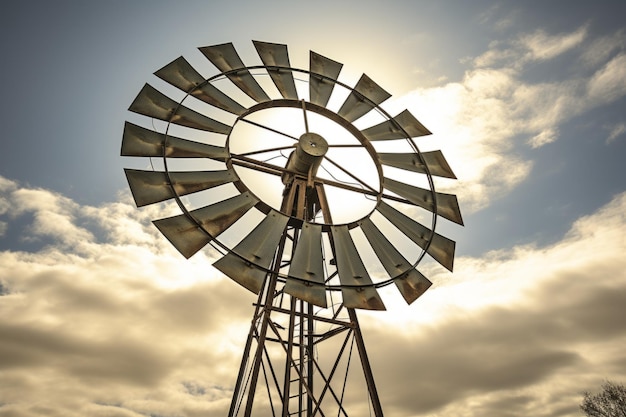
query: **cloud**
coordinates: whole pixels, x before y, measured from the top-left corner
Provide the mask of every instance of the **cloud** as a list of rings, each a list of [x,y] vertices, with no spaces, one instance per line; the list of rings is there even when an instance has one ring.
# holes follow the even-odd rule
[[[571,50],[581,45],[586,38],[588,30],[586,26],[583,26],[573,32],[553,35],[547,33],[543,30],[539,29],[531,33],[523,33],[510,40],[492,42],[488,50],[474,59],[473,62],[477,68],[486,67],[490,67],[509,66],[517,70],[521,70],[529,62],[550,60]]]
[[[608,144],[614,142],[617,138],[625,133],[626,133],[626,123],[619,123],[612,128],[606,140],[607,145]]]
[[[384,319],[387,325],[368,326],[366,337],[377,342],[370,344],[376,373],[387,384],[381,388],[392,415],[467,416],[561,416],[575,414],[581,392],[599,385],[602,380],[618,378],[626,372],[626,355],[620,350],[626,340],[626,325],[621,318],[626,299],[626,284],[624,252],[626,248],[626,192],[594,214],[579,219],[558,243],[545,247],[517,247],[510,251],[494,253],[484,259],[458,258],[453,278],[434,276],[435,285],[414,306],[399,308]]]
[[[626,95],[626,54],[622,51],[626,38],[622,30],[600,41],[589,37],[586,25],[572,32],[551,35],[541,30],[490,44],[488,50],[473,60],[460,81],[449,82],[441,87],[417,89],[397,99],[388,106],[397,114],[403,107],[409,109],[434,135],[417,139],[417,143],[421,150],[442,149],[460,181],[442,182],[437,188],[460,195],[465,212],[482,209],[493,199],[506,194],[526,178],[532,169],[532,161],[523,159],[520,149],[525,144],[533,150],[557,141],[564,124],[593,109],[616,101]],[[563,70],[558,77],[531,75],[531,65],[558,65],[552,62],[566,54],[570,52],[568,71]],[[599,42],[603,44],[604,52],[593,53]],[[542,72],[551,75],[554,70]],[[585,62],[584,66],[575,65],[580,62]]]
[[[23,215],[32,213],[32,232],[54,238],[52,243],[36,252],[4,251],[0,253],[0,280],[4,288],[0,310],[1,411],[21,415],[200,415],[226,412],[251,312],[252,296],[208,266],[212,252],[201,252],[188,261],[181,258],[147,221],[168,207],[138,210],[125,200],[96,207],[81,206],[55,193],[14,186],[7,199],[11,206],[28,194],[47,204],[23,206]],[[495,416],[518,415],[557,416],[575,412],[578,392],[595,387],[602,379],[626,373],[626,358],[621,349],[626,339],[626,328],[620,316],[625,300],[626,194],[620,194],[598,212],[578,220],[560,241],[548,247],[523,246],[477,258],[457,258],[454,276],[439,269],[429,275],[436,284],[413,306],[391,302],[387,313],[360,315],[385,412],[400,416]],[[83,230],[86,241],[71,240],[38,225],[43,214],[57,211],[68,220],[62,230]]]
[[[525,34],[520,37],[517,42],[522,50],[528,51],[526,56],[528,60],[544,60],[551,59],[568,51],[581,44],[587,35],[587,27],[583,26],[572,33],[568,33],[555,35],[551,35],[542,30],[538,30],[530,34]]]
[[[93,207],[80,205],[56,193],[20,186],[12,181],[9,193],[3,194],[13,213],[10,227],[24,226],[34,240],[45,238],[46,244],[37,252],[0,251],[0,281],[2,288],[0,318],[0,414],[39,415],[144,415],[148,413],[180,416],[182,404],[187,404],[189,415],[224,412],[224,403],[211,401],[217,394],[213,386],[233,385],[239,354],[249,324],[252,296],[210,267],[211,251],[198,254],[190,262],[181,257],[150,223],[150,219],[169,214],[170,206],[137,210],[126,194],[122,202]],[[185,393],[184,381],[205,390],[203,395]],[[221,389],[219,398],[230,396]]]

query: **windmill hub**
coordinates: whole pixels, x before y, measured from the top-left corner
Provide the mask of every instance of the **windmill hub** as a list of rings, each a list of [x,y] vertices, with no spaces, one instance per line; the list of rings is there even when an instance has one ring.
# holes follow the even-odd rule
[[[291,155],[287,164],[287,169],[306,175],[310,172],[313,177],[316,173],[323,160],[324,156],[328,150],[328,143],[321,135],[307,132],[300,136],[296,149]]]

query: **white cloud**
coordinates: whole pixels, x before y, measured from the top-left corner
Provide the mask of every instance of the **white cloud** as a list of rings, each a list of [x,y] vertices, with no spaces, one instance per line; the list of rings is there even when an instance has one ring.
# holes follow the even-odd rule
[[[0,397],[5,412],[27,416],[44,414],[85,415],[193,415],[225,413],[251,314],[252,296],[208,266],[212,259],[201,252],[188,261],[175,252],[147,220],[159,212],[149,213],[122,202],[87,208],[44,190],[35,190],[36,200],[46,204],[28,206],[36,224],[41,212],[60,210],[69,223],[63,230],[102,228],[104,233],[91,232],[87,242],[79,242],[34,226],[32,230],[60,242],[33,253],[5,251],[0,253],[0,279],[7,292],[0,304],[0,366],[3,370]],[[429,276],[436,284],[413,306],[392,302],[387,313],[361,315],[385,410],[396,415],[464,415],[501,416],[506,407],[514,407],[518,415],[546,416],[556,407],[575,402],[577,393],[616,373],[626,371],[614,362],[626,337],[623,321],[616,319],[623,306],[626,235],[626,194],[622,194],[596,213],[578,220],[564,238],[549,247],[526,246],[490,254],[482,259],[458,257],[453,277],[439,270]],[[10,195],[20,200],[34,190],[18,188]]]
[[[434,88],[419,89],[395,100],[390,106],[397,112],[406,107],[435,134],[431,137],[418,138],[417,144],[422,150],[441,149],[459,178],[458,182],[443,182],[439,188],[459,195],[465,212],[483,208],[493,199],[505,194],[526,178],[532,167],[532,162],[520,158],[518,149],[520,140],[532,148],[539,148],[559,139],[559,132],[564,123],[594,108],[611,103],[626,95],[626,54],[620,53],[609,59],[609,54],[602,54],[605,60],[585,58],[592,67],[582,68],[579,73],[565,73],[565,77],[544,81],[528,82],[525,66],[530,61],[547,61],[574,49],[581,57],[588,57],[590,49],[596,46],[596,42],[587,39],[587,28],[584,26],[570,33],[549,35],[542,31],[521,35],[509,42],[493,42],[486,52],[473,61],[474,67],[467,70],[462,80]],[[610,38],[613,52],[619,40],[624,41],[624,32],[619,32]]]
[[[573,32],[551,35],[540,29],[530,33],[525,33],[512,40],[491,42],[489,50],[475,58],[473,62],[476,67],[488,67],[508,65],[510,68],[514,68],[520,71],[528,62],[550,60],[571,50],[581,45],[587,36],[587,27],[583,26]]]
[[[551,35],[542,30],[538,30],[530,34],[525,34],[520,37],[518,42],[522,49],[526,50],[528,59],[533,60],[548,60],[564,53],[581,44],[586,37],[588,28],[584,26],[573,32],[555,35]]]
[[[566,416],[576,412],[582,391],[594,389],[605,379],[620,379],[626,371],[626,356],[620,348],[626,341],[626,325],[621,318],[626,296],[626,260],[623,256],[626,246],[626,192],[593,214],[579,219],[559,242],[546,247],[526,246],[492,254],[482,259],[457,258],[454,276],[433,276],[434,286],[414,306],[397,307],[378,320],[386,323],[368,327],[366,335],[377,342],[372,344],[377,374],[386,381],[381,394],[387,397],[394,415],[465,416]]]
[[[252,296],[210,267],[210,252],[199,253],[189,261],[179,255],[148,220],[167,214],[169,207],[141,210],[122,202],[95,207],[81,206],[63,196],[41,189],[19,188],[14,184],[13,190],[6,197],[12,207],[20,207],[15,220],[25,221],[19,214],[31,214],[33,221],[27,227],[33,239],[47,237],[49,244],[37,252],[0,251],[0,281],[4,290],[0,304],[0,405],[0,412],[31,416],[44,414],[83,415],[179,415],[184,408],[189,415],[223,413],[227,404],[215,400],[215,387],[232,386],[240,353],[231,347],[241,345],[249,322]],[[187,381],[206,388],[206,395],[190,395],[182,384]],[[219,397],[229,396],[221,390]]]
[[[619,123],[612,128],[606,140],[607,145],[608,144],[614,142],[617,138],[625,133],[626,133],[626,123]]]
[[[610,103],[622,97],[626,94],[626,54],[622,53],[612,59],[602,68],[597,71],[589,81],[588,86],[588,98],[599,104]]]
[[[556,141],[558,137],[558,133],[557,129],[552,128],[548,128],[530,139],[529,143],[532,148],[538,148],[542,146]]]

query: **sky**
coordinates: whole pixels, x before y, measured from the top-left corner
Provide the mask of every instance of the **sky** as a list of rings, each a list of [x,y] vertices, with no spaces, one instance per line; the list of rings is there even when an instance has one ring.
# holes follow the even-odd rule
[[[130,163],[119,156],[124,121],[134,119],[127,109],[145,82],[155,82],[152,73],[179,56],[203,63],[198,47],[233,41],[245,62],[258,62],[251,39],[288,44],[293,66],[307,68],[309,49],[345,64],[339,80],[354,85],[363,71],[393,95],[382,107],[392,115],[408,108],[433,134],[418,141],[421,150],[442,149],[459,180],[444,183],[441,190],[458,195],[465,227],[443,223],[440,232],[457,241],[454,273],[434,267],[428,276],[434,285],[414,304],[387,303],[387,312],[363,313],[361,324],[385,415],[395,417],[514,416],[577,417],[583,391],[596,391],[605,379],[626,383],[626,256],[626,112],[626,4],[622,1],[351,1],[334,2],[320,0],[313,3],[279,1],[141,2],[21,1],[5,7],[0,17],[2,124],[0,163],[0,416],[175,416],[226,415],[251,315],[253,296],[210,266],[216,255],[208,250],[184,260],[150,222],[163,216],[163,206],[135,208],[122,169]],[[217,71],[206,61],[200,66],[208,77]]]

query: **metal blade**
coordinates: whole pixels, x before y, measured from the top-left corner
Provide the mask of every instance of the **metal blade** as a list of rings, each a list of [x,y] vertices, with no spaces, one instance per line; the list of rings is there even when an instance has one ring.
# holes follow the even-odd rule
[[[381,202],[376,209],[396,227],[420,247],[425,250],[432,231],[426,227],[410,218],[384,202]],[[455,242],[447,238],[436,233],[432,233],[431,243],[428,247],[427,252],[430,256],[446,268],[451,271],[453,270]]]
[[[403,275],[394,280],[394,282],[408,305],[413,302],[423,294],[433,283],[416,269],[413,269],[408,271]]]
[[[355,287],[372,284],[372,282],[349,232],[348,227],[344,225],[340,226],[331,226],[331,230],[339,279],[342,286],[343,304],[349,308],[358,308],[374,310],[385,310],[385,307],[377,291],[373,286],[361,287]]]
[[[337,80],[343,64],[337,62],[311,51],[310,52],[310,69],[309,86],[310,102],[325,107],[327,104],[335,84],[333,81],[316,76],[315,74],[323,75],[333,80]]]
[[[226,75],[234,84],[250,97],[257,102],[263,102],[271,100],[251,74],[245,67],[241,59],[237,53],[232,43],[202,47],[198,48],[221,72],[228,72],[234,70],[241,70]]]
[[[370,141],[397,139],[406,138],[405,133],[397,126],[399,126],[407,132],[410,137],[417,137],[431,134],[431,132],[426,128],[407,110],[403,111],[403,112],[391,119],[366,129],[361,132]]]
[[[306,281],[305,282],[292,279],[288,279],[284,288],[285,292],[301,299],[309,303],[326,308],[326,292],[324,284],[324,273],[322,251],[322,226],[305,222],[302,227],[291,263],[289,271],[289,275]]]
[[[219,160],[224,160],[228,155],[226,148],[201,143],[171,136],[167,136],[167,145],[165,145],[165,134],[141,127],[126,121],[124,129],[121,152],[122,156],[160,157],[164,156],[174,158],[209,158]]]
[[[139,207],[166,200],[175,197],[175,193],[180,196],[212,188],[216,186],[235,181],[237,177],[233,170],[211,171],[179,172],[169,172],[169,180],[166,172],[125,169],[125,173],[134,199],[138,208]]]
[[[350,94],[342,105],[338,113],[339,115],[352,122],[364,115],[372,109],[390,97],[392,96],[378,85],[365,74],[363,74],[357,83],[354,90]],[[371,101],[367,101],[362,97],[365,97]]]
[[[160,69],[154,73],[156,76],[187,93],[198,87],[201,84],[205,82],[205,79],[191,66],[187,60],[181,56],[175,60]]]
[[[236,196],[209,206],[191,211],[189,215],[185,214],[153,221],[155,225],[161,232],[184,257],[189,258],[229,227],[241,217],[259,201],[248,192]]]
[[[360,226],[377,256],[390,277],[397,277],[394,281],[398,289],[409,305],[425,292],[432,283],[418,271],[402,256],[368,217],[361,222]]]
[[[290,67],[287,45],[281,44],[253,41],[255,47],[264,65],[268,67],[267,70],[274,83],[281,94],[284,98],[297,100],[298,96],[292,71],[286,69],[272,68],[270,67]]]
[[[210,118],[181,105],[146,83],[129,108],[133,112],[184,126],[206,131],[224,134],[228,134],[232,130],[230,126]]]
[[[383,178],[383,187],[403,197],[412,203],[434,213],[435,207],[433,200],[433,193],[429,190],[413,186],[387,178]],[[434,193],[437,203],[436,214],[458,224],[463,225],[463,221],[461,215],[456,196],[452,194],[438,193]]]
[[[241,285],[253,292],[258,294],[262,287],[267,273],[264,269],[257,268],[255,265],[268,269],[274,259],[276,251],[289,219],[290,218],[272,209],[265,219],[248,235],[226,255],[213,264],[220,271]]]
[[[428,172],[434,176],[456,179],[456,177],[445,159],[442,152],[438,150],[430,152],[420,152],[424,162],[423,164],[417,153],[379,153],[378,156],[382,164],[416,172],[423,173]]]
[[[155,75],[174,86],[205,102],[228,112],[239,115],[247,110],[241,105],[218,89],[213,85],[207,82],[183,57],[180,57],[169,64],[157,71]]]

